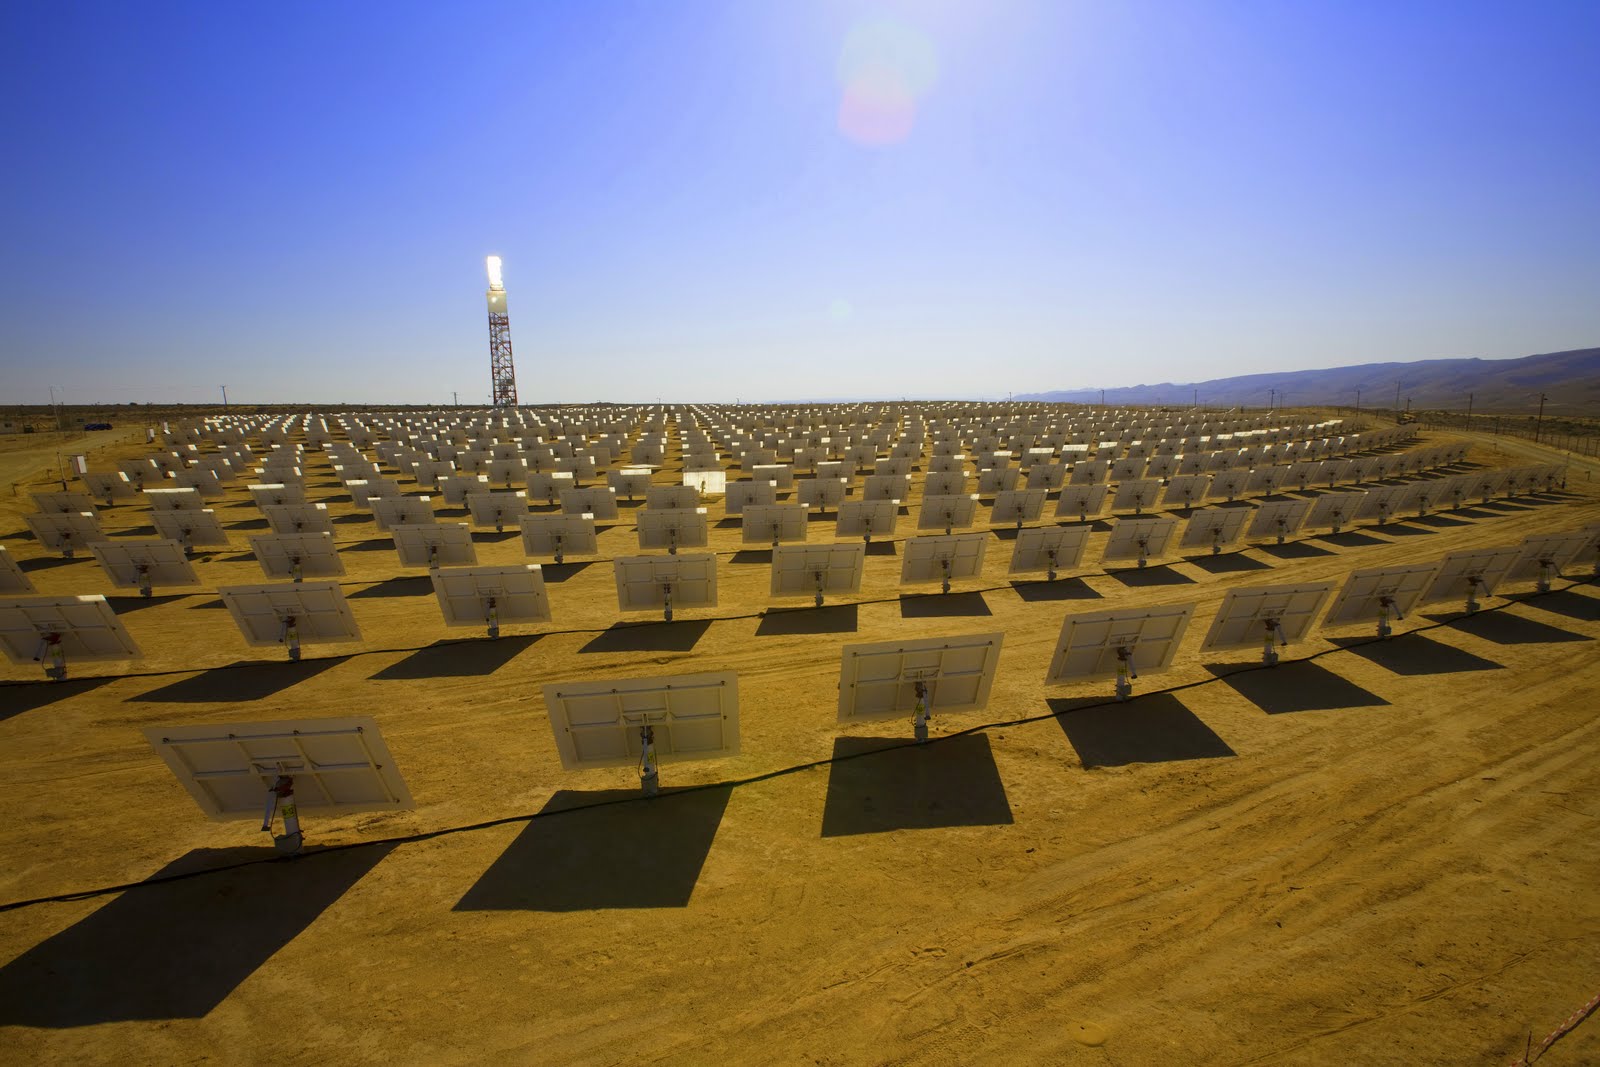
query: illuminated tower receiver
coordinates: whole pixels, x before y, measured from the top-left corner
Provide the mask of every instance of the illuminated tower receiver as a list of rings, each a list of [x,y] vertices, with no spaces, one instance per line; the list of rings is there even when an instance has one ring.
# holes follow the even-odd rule
[[[491,364],[492,402],[495,406],[516,406],[517,398],[506,294],[502,280],[501,257],[489,256],[486,261],[489,283],[487,294]]]

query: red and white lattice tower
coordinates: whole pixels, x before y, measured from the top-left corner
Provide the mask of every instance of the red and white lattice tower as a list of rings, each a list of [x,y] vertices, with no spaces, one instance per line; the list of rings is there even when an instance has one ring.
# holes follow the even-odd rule
[[[489,281],[487,295],[492,391],[493,406],[516,406],[517,398],[506,292],[502,280],[501,257],[489,256],[486,261]]]

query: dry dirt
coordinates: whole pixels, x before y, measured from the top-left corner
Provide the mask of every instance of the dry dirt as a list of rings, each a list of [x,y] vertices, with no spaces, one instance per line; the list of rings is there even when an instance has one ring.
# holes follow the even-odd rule
[[[870,557],[860,602],[784,613],[768,599],[766,554],[741,548],[736,527],[714,528],[722,606],[620,629],[608,558],[636,552],[629,511],[600,536],[601,557],[545,567],[555,622],[488,639],[444,626],[426,576],[405,570],[322,465],[310,470],[315,495],[332,500],[361,645],[308,647],[302,664],[246,647],[213,590],[262,579],[244,538],[264,525],[240,486],[218,508],[235,541],[198,564],[205,591],[164,590],[145,603],[112,589],[92,558],[56,561],[25,534],[25,496],[0,506],[0,533],[43,593],[108,593],[147,657],[136,664],[83,665],[67,683],[42,683],[37,667],[1,666],[0,718],[0,904],[273,856],[268,838],[249,822],[209,823],[140,736],[142,726],[344,714],[375,715],[418,804],[410,813],[305,818],[310,854],[153,886],[0,912],[0,1058],[10,1063],[924,1063],[1510,1063],[1600,992],[1600,588],[1568,582],[1464,620],[1455,604],[1411,616],[1381,645],[1366,626],[1316,632],[1277,668],[1218,676],[1255,655],[1199,656],[1198,638],[1229,587],[1323,577],[1600,521],[1593,466],[1574,466],[1568,491],[1118,575],[1099,569],[1104,526],[1091,539],[1085,570],[1048,585],[1008,583],[1009,540],[992,538],[983,577],[941,600],[901,600],[899,543]],[[742,754],[725,760],[663,765],[668,795],[641,802],[632,771],[562,772],[538,689],[546,681],[734,669],[741,682]],[[906,721],[840,728],[834,715],[841,646],[850,642],[1004,630],[1000,674],[985,712],[935,717],[933,743],[827,762],[910,737]],[[1192,602],[1199,613],[1172,672],[1140,678],[1133,702],[1108,704],[1109,682],[1046,688],[1044,670],[1065,614],[1110,606]],[[1549,1049],[1547,1064],[1600,1062],[1600,1019],[1592,1018]],[[1497,465],[1551,457],[1531,446],[1479,437],[1471,461]],[[519,539],[479,534],[480,563],[523,562]],[[104,512],[107,530],[151,536],[143,504]],[[436,832],[440,836],[315,854],[328,846]]]

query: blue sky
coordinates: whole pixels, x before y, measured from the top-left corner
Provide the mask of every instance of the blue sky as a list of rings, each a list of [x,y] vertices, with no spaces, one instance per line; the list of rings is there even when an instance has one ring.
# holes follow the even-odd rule
[[[74,401],[190,401],[293,402],[485,403],[489,393],[483,257],[502,255],[522,402],[961,396],[1133,384],[1385,360],[1518,356],[1600,343],[1600,3],[1213,2],[827,2],[102,4],[17,0],[0,8],[0,113],[9,157],[0,171],[0,399],[42,404],[55,384]]]

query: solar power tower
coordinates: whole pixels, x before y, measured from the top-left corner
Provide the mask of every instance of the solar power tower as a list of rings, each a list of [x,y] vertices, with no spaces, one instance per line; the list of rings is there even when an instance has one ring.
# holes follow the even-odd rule
[[[517,405],[517,399],[506,292],[503,283],[500,256],[488,256],[486,262],[489,283],[487,294],[492,391],[492,404],[496,407]]]

